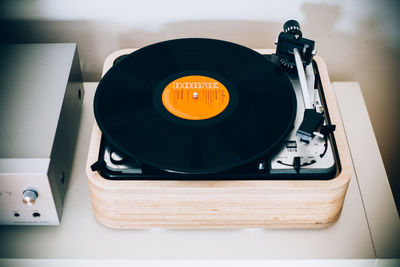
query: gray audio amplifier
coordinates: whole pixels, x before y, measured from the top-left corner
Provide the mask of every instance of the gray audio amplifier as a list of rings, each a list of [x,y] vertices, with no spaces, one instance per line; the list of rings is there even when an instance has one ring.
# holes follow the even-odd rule
[[[74,153],[84,92],[78,54],[76,44],[19,44],[17,45],[0,45],[0,220],[0,224],[19,225],[56,225],[60,223],[63,202],[70,174]]]

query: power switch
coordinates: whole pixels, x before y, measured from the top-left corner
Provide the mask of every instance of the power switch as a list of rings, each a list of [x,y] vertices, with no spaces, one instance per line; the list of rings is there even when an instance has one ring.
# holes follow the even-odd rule
[[[29,205],[33,205],[35,202],[38,196],[38,194],[35,190],[31,189],[25,189],[27,190],[23,191],[23,203]]]

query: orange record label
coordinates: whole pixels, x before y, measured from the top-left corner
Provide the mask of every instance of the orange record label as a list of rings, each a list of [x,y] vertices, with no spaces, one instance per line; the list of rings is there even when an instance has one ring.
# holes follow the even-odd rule
[[[191,120],[202,120],[211,118],[221,113],[227,106],[229,102],[229,95],[228,91],[224,85],[215,79],[206,76],[194,75],[190,75],[179,78],[173,81],[166,86],[162,94],[162,101],[165,108],[174,115],[181,118]]]

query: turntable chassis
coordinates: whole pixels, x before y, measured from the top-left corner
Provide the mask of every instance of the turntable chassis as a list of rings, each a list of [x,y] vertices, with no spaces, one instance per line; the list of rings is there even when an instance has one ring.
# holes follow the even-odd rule
[[[317,64],[331,123],[337,125],[334,134],[337,150],[336,159],[340,166],[334,179],[328,180],[248,180],[216,181],[176,181],[108,180],[100,176],[98,172],[92,172],[90,165],[97,161],[99,153],[101,137],[101,132],[96,123],[94,123],[86,168],[94,214],[99,222],[111,228],[140,229],[151,228],[188,229],[268,228],[321,228],[331,225],[339,218],[347,188],[352,172],[352,163],[343,126],[333,90],[330,82],[325,64],[321,57],[315,55],[314,59]],[[134,51],[134,49],[124,49],[111,54],[106,60],[104,67],[103,74],[110,68],[116,58]],[[272,54],[274,50],[256,50],[263,54]]]

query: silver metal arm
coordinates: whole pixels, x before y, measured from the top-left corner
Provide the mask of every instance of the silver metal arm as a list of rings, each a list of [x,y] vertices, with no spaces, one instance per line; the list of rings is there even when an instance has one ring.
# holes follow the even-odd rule
[[[295,59],[296,66],[298,74],[303,97],[304,105],[306,109],[311,109],[313,108],[311,102],[308,89],[306,78],[300,53],[298,49],[294,47],[293,51]]]

